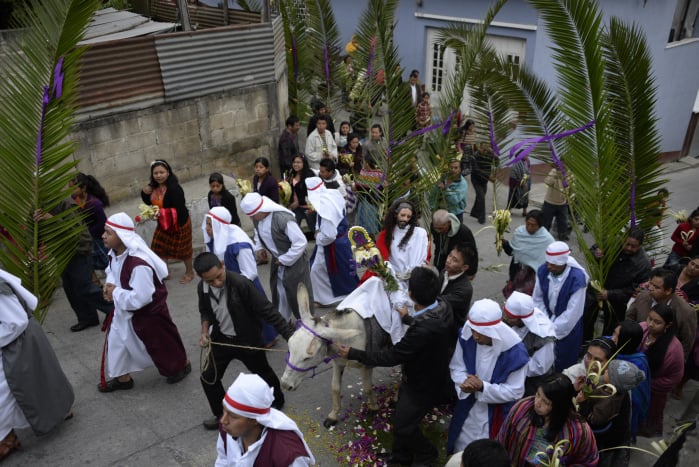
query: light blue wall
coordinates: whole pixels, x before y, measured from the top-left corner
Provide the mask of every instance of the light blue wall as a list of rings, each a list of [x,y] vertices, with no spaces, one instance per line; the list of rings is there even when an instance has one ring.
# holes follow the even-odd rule
[[[666,47],[676,3],[676,0],[598,0],[606,17],[617,16],[628,22],[634,22],[645,31],[653,61],[657,95],[656,111],[661,139],[661,152],[673,152],[681,149],[699,86],[699,41]],[[395,38],[406,74],[412,69],[419,69],[424,77],[426,54],[426,31],[428,27],[442,27],[448,23],[439,20],[416,18],[416,12],[466,18],[483,18],[491,0],[424,0],[424,7],[418,8],[415,0],[402,0],[399,5]],[[552,86],[555,86],[555,74],[550,58],[550,41],[534,9],[529,6],[525,0],[510,0],[496,17],[495,21],[539,26],[536,31],[493,27],[488,32],[493,34],[526,39],[526,52],[525,63]],[[343,45],[348,42],[367,2],[350,0],[331,0]]]
[[[417,12],[463,18],[482,19],[492,2],[488,0],[424,0],[424,7],[418,9],[416,0],[402,0],[397,11],[397,24],[395,32],[395,38],[398,45],[405,80],[411,69],[418,69],[424,79],[425,71],[427,27],[441,28],[447,25],[448,21],[418,18],[414,16]],[[350,39],[368,2],[359,0],[331,0],[343,47]],[[510,0],[501,11],[495,20],[535,26],[537,19],[536,12],[522,0]],[[527,39],[526,60],[529,64],[534,52],[535,32],[530,31],[493,27],[489,32],[493,34]]]

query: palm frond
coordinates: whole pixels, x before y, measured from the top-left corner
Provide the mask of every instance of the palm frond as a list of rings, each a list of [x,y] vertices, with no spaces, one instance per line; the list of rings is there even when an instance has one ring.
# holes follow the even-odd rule
[[[628,177],[632,185],[629,202],[632,224],[639,223],[647,232],[657,220],[650,212],[653,204],[657,203],[657,191],[666,181],[661,179],[662,169],[658,156],[660,152],[660,139],[656,125],[657,119],[653,110],[656,100],[656,88],[652,75],[652,64],[642,31],[636,26],[623,23],[620,19],[612,17],[605,38],[605,54],[608,65],[606,76],[610,99],[614,104],[611,109],[610,123],[615,132],[615,142],[619,158],[629,169]]]
[[[311,90],[312,86],[311,61],[311,48],[304,46],[308,39],[306,18],[298,4],[292,0],[280,0],[279,6],[284,30],[288,76],[288,100],[291,114],[303,119],[311,114],[309,102],[312,94]]]
[[[595,242],[606,253],[601,261],[597,261],[589,250],[585,237],[576,231],[581,250],[585,254],[591,277],[603,283],[621,248],[621,233],[632,217],[635,205],[640,207],[650,200],[651,193],[658,188],[660,172],[657,160],[658,140],[654,114],[654,89],[650,75],[650,64],[644,40],[637,28],[626,26],[616,19],[610,19],[609,33],[605,31],[597,2],[577,0],[529,0],[538,11],[553,42],[553,59],[558,81],[557,96],[559,117],[555,118],[560,129],[569,130],[594,121],[594,127],[561,140],[557,145],[574,179],[571,206],[587,225]]]
[[[309,15],[308,19],[307,40],[303,45],[309,47],[311,51],[310,56],[311,60],[309,64],[315,93],[324,103],[332,108],[339,102],[340,93],[336,82],[339,78],[338,71],[340,56],[339,32],[334,17],[332,7],[329,0],[306,0],[306,8]]]
[[[81,232],[75,228],[75,212],[66,211],[36,223],[32,216],[35,210],[50,211],[69,196],[68,182],[74,177],[76,161],[70,161],[75,145],[71,135],[79,69],[78,60],[84,49],[75,48],[99,2],[92,0],[36,0],[18,16],[20,24],[26,31],[19,46],[10,52],[0,76],[0,99],[3,103],[0,119],[0,222],[12,239],[2,238],[0,261],[4,268],[21,278],[25,286],[40,298],[36,317],[43,320],[60,275],[74,254],[76,240]]]

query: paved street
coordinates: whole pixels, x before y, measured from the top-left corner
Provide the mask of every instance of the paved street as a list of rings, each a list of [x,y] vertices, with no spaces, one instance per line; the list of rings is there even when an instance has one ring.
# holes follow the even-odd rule
[[[193,373],[177,385],[168,385],[154,368],[134,375],[134,390],[106,394],[98,393],[97,387],[104,334],[94,327],[79,333],[70,333],[69,328],[76,320],[62,291],[58,291],[45,324],[45,328],[75,392],[74,418],[49,435],[38,439],[27,429],[18,433],[24,449],[8,458],[4,466],[73,466],[80,465],[169,466],[205,466],[214,464],[217,432],[205,431],[200,422],[211,415],[198,378],[200,351],[197,345],[200,330],[195,281],[181,286],[178,281],[184,270],[182,263],[172,263],[172,279],[168,281],[170,311],[180,331],[193,366]],[[327,466],[338,465],[336,452],[342,444],[333,433],[322,428],[322,422],[330,408],[330,367],[326,366],[311,380],[306,380],[298,391],[286,394],[286,411],[298,421],[320,465]],[[467,217],[466,222],[475,234],[479,247],[481,269],[474,282],[474,299],[489,297],[501,301],[501,289],[505,281],[509,257],[496,255],[493,243],[493,229],[478,225],[474,218]],[[685,209],[689,212],[697,206],[696,190],[699,161],[692,159],[666,165],[669,179],[668,189],[673,192],[668,205],[673,210]],[[674,420],[696,415],[699,407],[698,383],[690,382],[683,401],[669,399],[666,414],[666,431],[673,426]],[[201,249],[200,223],[208,185],[206,178],[183,184],[188,201],[193,202],[195,243]],[[349,370],[343,385],[344,403],[359,394],[359,373]],[[286,343],[281,341],[269,356],[272,366],[280,377],[283,371]],[[683,466],[694,465],[699,441],[694,433],[685,449]],[[133,217],[138,213],[139,200],[132,199],[111,207],[108,212],[125,211]],[[227,386],[244,367],[235,361],[227,370],[223,383]],[[388,383],[394,373],[391,369],[375,370],[375,384]],[[652,465],[650,456],[633,452],[632,466]],[[542,183],[534,183],[531,198],[534,204],[542,201],[544,190]],[[267,287],[269,267],[265,265],[259,269],[262,281]],[[498,189],[498,206],[505,205],[506,187]],[[518,211],[513,216],[512,229],[524,222]],[[339,424],[337,431],[345,431],[350,421]],[[488,207],[492,206],[492,190],[489,186]],[[672,219],[665,222],[666,230],[672,229]],[[646,439],[640,439],[639,448],[647,445]],[[470,189],[469,206],[475,196]]]

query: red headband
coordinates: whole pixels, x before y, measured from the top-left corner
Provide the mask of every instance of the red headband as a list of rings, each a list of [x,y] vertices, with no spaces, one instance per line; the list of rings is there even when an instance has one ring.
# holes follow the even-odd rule
[[[501,318],[493,321],[487,322],[475,322],[469,318],[468,322],[472,325],[477,326],[490,326],[495,325],[501,322]]]
[[[310,188],[308,188],[308,190],[313,191],[321,187],[324,183],[322,180],[315,186]]]
[[[208,212],[207,215],[220,222],[226,224],[230,224],[230,222],[228,222],[219,217],[214,214],[213,214],[210,212]]]
[[[255,214],[262,206],[264,202],[264,198],[262,198],[258,206],[251,211],[246,213],[246,215],[251,216]]]
[[[227,394],[225,394],[224,398],[227,403],[232,407],[240,411],[252,413],[262,415],[270,412],[270,408],[258,408],[242,404],[235,401]]]
[[[107,220],[105,224],[115,228],[132,231],[136,231],[135,230],[133,227],[123,226]]]
[[[533,315],[534,314],[534,310],[532,310],[529,314],[522,316],[515,315],[510,312],[507,308],[508,307],[504,306],[504,311],[506,315],[512,318],[519,319],[524,319],[529,317]]]
[[[556,256],[565,254],[569,254],[571,251],[569,248],[568,250],[559,252],[550,252],[547,250],[546,249],[546,254],[550,256]]]

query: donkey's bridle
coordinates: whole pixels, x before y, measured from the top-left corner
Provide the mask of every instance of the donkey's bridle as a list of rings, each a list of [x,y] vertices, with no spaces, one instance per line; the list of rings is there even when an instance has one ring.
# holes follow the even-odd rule
[[[313,335],[315,339],[316,338],[320,339],[325,344],[327,348],[334,343],[332,340],[322,336],[309,326],[304,323],[300,318],[296,323],[296,329],[303,328]],[[315,369],[319,366],[317,365],[306,368],[297,367],[291,363],[289,359],[290,355],[290,352],[287,352],[286,359],[286,365],[293,370],[299,372],[314,371],[311,377],[315,377]],[[323,358],[323,363],[328,363],[338,356],[336,355],[327,357]],[[327,321],[324,325],[328,326]]]

